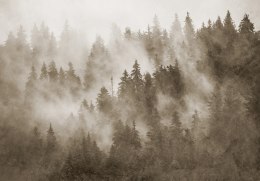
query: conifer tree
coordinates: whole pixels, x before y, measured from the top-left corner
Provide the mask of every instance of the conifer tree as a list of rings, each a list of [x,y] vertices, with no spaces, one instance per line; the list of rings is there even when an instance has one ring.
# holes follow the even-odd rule
[[[80,79],[75,73],[75,71],[72,63],[70,61],[68,65],[69,67],[69,69],[66,73],[66,78],[69,86],[74,87],[79,87],[80,85]]]
[[[52,32],[50,36],[50,39],[48,45],[47,53],[51,59],[55,58],[55,57],[57,53],[57,42],[53,32]]]
[[[239,25],[239,33],[242,34],[249,36],[251,35],[252,36],[254,32],[254,24],[250,21],[249,16],[248,14],[245,14],[243,19],[241,21]]]
[[[136,59],[131,73],[131,78],[133,85],[133,89],[135,97],[138,100],[136,101],[140,101],[140,100],[142,96],[143,87],[143,83],[142,76],[140,70],[140,66],[137,61]]]
[[[66,84],[65,83],[66,78],[65,73],[62,67],[60,67],[58,78],[59,78],[59,83],[62,85]]]
[[[187,15],[185,21],[184,32],[186,40],[188,44],[188,45],[192,45],[194,41],[195,37],[195,31],[192,23],[192,19],[191,19],[189,14],[187,11]]]
[[[47,156],[48,154],[52,154],[57,148],[57,143],[55,134],[52,127],[51,122],[49,128],[47,132],[46,148],[46,152]]]
[[[213,28],[217,30],[223,30],[223,26],[224,27],[220,17],[219,15],[216,21],[213,25]]]
[[[40,33],[38,28],[36,24],[35,23],[31,32],[31,45],[33,50],[35,51],[39,51],[39,50],[40,46],[39,48],[40,38]]]
[[[40,132],[38,128],[39,127],[34,127],[32,131],[32,136],[30,144],[30,148],[29,149],[30,153],[34,160],[35,159],[39,159],[43,150],[42,151],[43,147],[42,148],[43,144]]]
[[[136,123],[134,120],[133,123],[131,137],[131,143],[135,149],[140,149],[141,147],[141,141],[139,135],[139,133],[136,129]]]
[[[157,66],[161,64],[163,60],[163,55],[164,49],[163,45],[162,34],[160,24],[157,16],[155,15],[153,20],[152,33],[152,51],[153,51],[152,55],[156,65]]]
[[[30,101],[31,103],[33,97],[35,96],[37,88],[37,76],[34,66],[32,66],[31,69],[31,71],[29,75],[28,79],[26,83],[25,98],[25,102],[29,103],[30,105]]]
[[[49,65],[48,70],[49,78],[50,82],[56,82],[58,79],[58,72],[56,68],[56,65],[54,61],[51,61]]]
[[[27,45],[25,32],[23,27],[21,26],[20,26],[18,31],[17,34],[16,45],[18,50],[24,51],[27,47],[28,49]]]
[[[229,11],[228,10],[225,18],[224,21],[224,33],[226,37],[229,41],[227,42],[229,43],[233,41],[236,35],[236,31],[234,23],[232,17],[231,19],[231,15]]]
[[[181,132],[182,127],[181,129],[181,123],[179,115],[180,114],[176,111],[174,111],[171,122],[171,126],[174,131],[176,134],[180,134]]]
[[[118,97],[121,98],[126,98],[127,95],[129,91],[130,87],[129,88],[130,84],[129,86],[130,82],[130,78],[127,71],[125,70],[124,69],[123,76],[119,79],[121,79],[121,82],[119,84],[118,93]]]
[[[173,48],[177,48],[177,46],[182,42],[183,38],[181,25],[177,14],[175,14],[175,18],[173,23],[171,27],[170,34],[170,40],[172,44],[175,47]]]
[[[47,68],[45,63],[44,61],[41,69],[40,80],[48,80],[48,73]]]
[[[112,103],[111,102],[111,98],[106,88],[104,87],[102,87],[99,94],[98,93],[97,102],[97,107],[100,112],[107,113],[111,110]]]
[[[5,45],[8,49],[13,50],[15,47],[16,41],[15,37],[12,32],[9,32],[7,39],[5,43]]]

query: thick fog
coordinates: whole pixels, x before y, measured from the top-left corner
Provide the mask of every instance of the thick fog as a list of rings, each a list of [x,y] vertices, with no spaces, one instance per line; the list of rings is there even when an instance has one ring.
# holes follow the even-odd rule
[[[260,178],[259,137],[260,124],[259,105],[260,29],[258,4],[257,0],[225,0],[200,1],[154,0],[133,1],[105,0],[90,1],[86,0],[36,0],[21,1],[17,0],[0,0],[0,167],[3,171],[0,180],[111,180],[190,180],[256,180]]]
[[[65,21],[68,20],[72,26],[91,42],[93,42],[96,35],[101,35],[106,41],[109,37],[112,23],[116,24],[121,28],[130,27],[135,31],[146,28],[151,22],[151,15],[157,14],[163,27],[168,28],[172,21],[176,12],[180,17],[184,17],[187,11],[191,13],[193,18],[195,27],[199,27],[202,22],[206,22],[210,19],[214,19],[218,16],[223,17],[228,9],[232,12],[233,19],[237,26],[244,13],[249,13],[252,20],[255,24],[255,28],[259,29],[260,24],[257,18],[260,16],[258,8],[259,4],[259,0],[213,0],[209,1],[205,0],[196,0],[192,1],[188,0],[184,0],[180,2],[176,0],[144,0],[140,1],[136,0],[126,0],[122,1],[118,0],[109,0],[111,1],[101,0],[92,1],[88,0],[79,0],[75,1],[67,0],[58,0],[54,1],[50,0],[28,0],[24,1],[16,0],[0,0],[0,25],[1,29],[0,40],[2,43],[10,30],[14,31],[22,24],[26,30],[30,30],[34,23],[45,21],[55,34],[59,34],[62,30]],[[185,23],[182,19],[180,23]]]

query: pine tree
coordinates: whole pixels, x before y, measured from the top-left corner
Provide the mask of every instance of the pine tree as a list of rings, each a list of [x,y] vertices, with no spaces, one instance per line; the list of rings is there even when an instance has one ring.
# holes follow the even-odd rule
[[[181,132],[181,128],[182,130],[181,125],[181,121],[180,120],[179,113],[176,111],[174,111],[171,122],[171,126],[175,133],[176,132],[178,134],[182,133]]]
[[[133,36],[130,28],[128,26],[126,29],[125,27],[125,31],[124,35],[125,39],[130,40],[132,40],[133,37],[131,36]]]
[[[110,60],[110,56],[106,48],[105,47],[103,39],[99,36],[98,36],[92,46],[88,59],[86,66],[84,78],[84,85],[85,89],[89,89],[93,86],[94,82],[98,79],[97,74],[99,74],[99,76],[107,76],[110,70],[106,69],[105,63],[108,63]]]
[[[72,63],[70,61],[68,65],[69,67],[69,69],[66,73],[66,78],[69,86],[73,87],[77,87],[80,86],[80,79],[75,73],[75,71]]]
[[[208,21],[207,31],[208,29],[209,35],[211,33],[212,29],[212,23],[210,19]]]
[[[44,61],[41,69],[40,80],[48,80],[48,73],[47,68],[45,64],[45,63]]]
[[[99,94],[98,93],[97,102],[97,107],[99,111],[104,113],[108,113],[112,108],[111,106],[112,106],[111,98],[106,88],[104,87],[102,87]]]
[[[247,14],[245,14],[243,19],[241,21],[239,25],[239,33],[244,34],[250,34],[254,33],[254,24],[252,23],[251,22],[249,18],[249,15]]]
[[[48,45],[48,49],[47,53],[51,59],[55,58],[55,57],[57,53],[57,42],[53,32],[52,32],[50,36],[50,39]]]
[[[20,26],[18,31],[17,34],[16,45],[18,50],[23,51],[24,51],[25,48],[27,48],[27,45],[25,32],[22,26]]]
[[[209,51],[213,53],[210,54],[213,54],[214,52],[214,56],[217,52],[218,54],[219,49],[222,49],[223,47],[224,38],[223,33],[224,33],[223,29],[224,31],[224,26],[222,22],[220,17],[218,15],[218,17],[215,23],[213,23],[212,28],[212,35],[209,37],[207,37],[207,41],[213,41],[215,43],[213,47],[212,48],[210,47],[213,46],[209,43],[207,44],[210,45],[209,47]]]
[[[234,39],[236,35],[236,31],[234,23],[231,17],[231,15],[229,11],[228,10],[225,18],[224,21],[224,33],[228,40],[229,40],[228,43],[232,42]]]
[[[180,99],[184,93],[185,89],[185,85],[184,84],[183,79],[180,68],[179,67],[178,61],[176,58],[174,69],[174,84],[176,92],[176,97]]]
[[[121,79],[121,83],[120,81],[118,91],[118,97],[120,98],[124,98],[122,99],[126,98],[127,95],[130,87],[129,86],[130,82],[130,78],[127,71],[125,70],[124,69],[123,76],[119,79]]]
[[[219,30],[223,30],[223,26],[224,27],[220,17],[219,15],[216,21],[213,25],[213,29]]]
[[[34,159],[38,160],[40,157],[42,152],[42,148],[43,144],[40,132],[38,128],[39,127],[34,127],[32,132],[32,136],[29,149],[30,153],[33,158]]]
[[[14,49],[16,41],[15,37],[12,32],[9,32],[6,42],[5,41],[5,46],[10,49],[12,49],[10,50]]]
[[[31,71],[29,75],[28,79],[26,83],[25,98],[25,102],[29,103],[28,102],[28,101],[31,102],[33,97],[35,96],[37,88],[37,76],[34,66],[32,66],[31,69]]]
[[[121,120],[120,120],[116,122],[115,122],[113,126],[114,128],[113,140],[113,144],[116,148],[119,145],[121,145],[124,139],[124,126]]]
[[[133,66],[133,69],[131,73],[131,78],[133,85],[133,90],[136,100],[139,101],[141,100],[143,88],[143,83],[142,76],[140,70],[140,66],[137,61],[136,59],[135,62]]]
[[[198,113],[196,109],[195,112],[192,117],[192,123],[191,132],[193,136],[193,138],[195,141],[199,141],[197,140],[201,139],[201,134],[203,130],[202,130],[200,118]]]
[[[100,56],[104,56],[105,53],[106,55],[106,48],[105,50],[104,40],[99,36],[98,36],[95,41],[93,45],[92,44],[91,52],[89,56],[89,61],[93,61],[94,60]]]
[[[59,76],[59,83],[62,85],[66,84],[65,83],[66,78],[65,73],[66,72],[64,72],[62,67],[60,67],[59,73],[58,78]]]
[[[176,47],[183,41],[183,37],[181,25],[177,14],[175,14],[175,18],[173,23],[171,27],[170,34],[170,40],[171,42],[174,47],[174,48],[178,48]]]
[[[31,45],[34,53],[38,52],[37,53],[40,51],[40,45],[39,45],[41,41],[40,37],[40,33],[38,28],[36,24],[35,23],[31,33]]]
[[[156,66],[160,65],[162,63],[163,59],[163,55],[164,49],[163,45],[162,34],[159,21],[157,16],[155,15],[153,20],[152,35],[152,48],[153,54],[152,52],[152,57],[155,61]]]
[[[155,111],[156,107],[155,104],[156,106],[156,100],[157,102],[155,87],[153,86],[152,79],[151,75],[148,73],[145,74],[144,87],[144,96],[145,100],[144,101],[147,117],[148,120],[150,116],[153,111]]]
[[[51,61],[48,68],[49,80],[52,82],[56,82],[58,79],[58,73],[56,67],[56,65],[54,61]]]
[[[41,42],[44,44],[42,46],[45,48],[47,48],[47,44],[50,38],[50,34],[48,26],[46,26],[44,22],[42,22],[40,30],[42,38],[42,40],[45,42]]]
[[[194,41],[195,37],[195,31],[192,23],[192,19],[190,17],[188,11],[187,14],[185,21],[184,32],[188,45],[192,45]]]
[[[141,147],[141,140],[139,136],[139,133],[136,129],[136,122],[134,121],[133,120],[133,124],[131,136],[131,143],[135,149],[140,149]]]
[[[52,154],[57,148],[57,144],[56,137],[51,124],[50,124],[49,128],[47,132],[46,148],[46,152],[47,156],[48,154]]]
[[[63,51],[67,51],[64,49],[68,48],[68,45],[70,41],[71,37],[70,27],[68,22],[66,19],[66,22],[65,22],[63,30],[61,35],[60,42],[60,47],[62,50]]]
[[[149,59],[155,58],[152,56],[154,56],[153,53],[154,49],[153,45],[153,41],[151,29],[149,25],[148,24],[147,31],[144,35],[144,39],[145,47],[148,53],[149,57]],[[139,36],[143,37],[140,35],[139,35]]]

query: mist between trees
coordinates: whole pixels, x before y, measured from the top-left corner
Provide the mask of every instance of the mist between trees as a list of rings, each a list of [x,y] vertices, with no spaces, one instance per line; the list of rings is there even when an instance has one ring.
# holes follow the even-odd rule
[[[133,31],[128,27],[123,32],[114,24],[110,40],[106,44],[99,35],[89,49],[80,36],[66,23],[58,41],[46,24],[36,25],[27,34],[21,26],[16,33],[10,32],[5,43],[0,46],[0,171],[0,180],[148,180],[160,181],[177,180],[258,180],[260,176],[260,141],[259,137],[260,125],[260,53],[260,33],[254,30],[254,24],[249,20],[249,15],[245,14],[238,27],[234,26],[229,10],[223,20],[219,16],[216,20],[205,23],[197,30],[193,28],[191,16],[187,13],[184,28],[181,25],[177,14],[169,30],[161,28],[157,16],[155,16],[152,25],[148,25],[146,30]]]

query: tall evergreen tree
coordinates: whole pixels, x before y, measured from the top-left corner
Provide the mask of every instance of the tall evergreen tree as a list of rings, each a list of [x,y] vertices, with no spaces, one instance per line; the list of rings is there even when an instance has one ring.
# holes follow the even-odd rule
[[[48,73],[47,68],[45,63],[44,61],[41,69],[40,80],[48,80]]]
[[[18,31],[17,33],[17,37],[16,41],[17,49],[23,51],[26,47],[27,49],[27,44],[25,32],[23,27],[21,26],[20,26]]]
[[[59,73],[58,78],[59,76],[59,83],[62,85],[66,84],[65,83],[66,78],[65,73],[62,67],[60,67]]]
[[[243,19],[241,21],[239,25],[239,33],[244,34],[250,34],[254,33],[254,24],[250,21],[249,16],[248,14],[245,14]]]
[[[136,59],[134,64],[133,67],[133,68],[131,72],[131,78],[133,85],[133,90],[135,97],[138,100],[136,101],[140,101],[140,100],[142,96],[143,87],[143,83],[142,76],[140,70],[140,66],[137,61]]]
[[[182,30],[180,22],[177,14],[175,14],[175,18],[173,23],[171,27],[170,34],[170,38],[171,42],[174,47],[174,48],[178,48],[177,47],[183,40]]]
[[[37,74],[33,65],[31,68],[31,71],[29,75],[28,79],[26,83],[25,98],[25,102],[29,104],[30,105],[32,101],[32,98],[35,96],[37,88]]]
[[[31,32],[31,45],[33,52],[34,55],[38,55],[40,51],[40,49],[41,37],[40,32],[36,24],[34,24],[34,26]]]
[[[229,11],[228,10],[225,18],[224,21],[224,34],[225,34],[227,39],[229,40],[228,43],[231,41],[231,43],[234,39],[236,35],[236,31],[234,23],[232,17],[231,19],[231,15]]]
[[[133,124],[131,136],[131,143],[135,149],[140,149],[141,147],[141,140],[139,136],[139,133],[136,129],[136,122],[134,121],[133,120]]]
[[[219,15],[216,21],[213,25],[213,28],[219,30],[223,30],[223,26],[224,27],[220,17]]]
[[[49,154],[55,153],[54,152],[57,148],[57,142],[56,137],[51,124],[50,124],[49,128],[47,132],[46,148],[46,152],[47,156]]]
[[[155,61],[156,66],[160,65],[162,63],[163,59],[163,55],[164,49],[163,45],[162,34],[160,24],[157,16],[155,15],[153,20],[152,35],[152,48],[153,52],[152,57]]]
[[[130,88],[129,86],[130,82],[130,78],[128,72],[125,70],[124,69],[123,76],[119,79],[121,79],[121,82],[119,84],[118,93],[118,97],[121,98],[126,98],[126,97],[128,93]]]
[[[48,45],[47,53],[51,59],[55,58],[55,57],[57,54],[57,42],[53,32],[52,32],[50,36],[50,39]]]
[[[187,11],[187,15],[185,19],[184,32],[186,40],[188,44],[188,45],[192,45],[194,41],[195,37],[195,31],[192,23],[192,19],[191,19],[189,14]]]
[[[58,72],[56,68],[56,65],[54,61],[51,61],[48,68],[49,80],[52,82],[56,82],[58,79]]]
[[[106,88],[104,87],[102,87],[99,94],[98,93],[97,102],[97,107],[100,112],[107,113],[110,111],[111,111],[112,107],[110,106],[112,106],[111,97],[108,92]]]
[[[69,69],[66,73],[66,78],[69,85],[69,86],[76,87],[80,86],[80,79],[75,73],[75,71],[72,63],[70,61],[68,65],[69,67]]]

